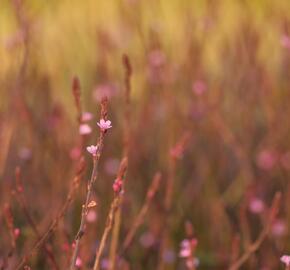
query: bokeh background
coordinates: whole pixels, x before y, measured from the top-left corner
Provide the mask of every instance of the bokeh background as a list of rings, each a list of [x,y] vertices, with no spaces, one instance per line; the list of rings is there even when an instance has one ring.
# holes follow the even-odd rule
[[[130,132],[129,166],[127,178],[120,238],[121,243],[144,202],[147,189],[155,172],[160,171],[162,175],[161,185],[126,255],[129,269],[157,269],[164,217],[168,219],[169,239],[163,258],[167,269],[187,269],[184,259],[179,257],[180,242],[186,237],[185,222],[191,222],[198,243],[195,254],[199,261],[198,269],[226,269],[235,255],[233,247],[239,237],[238,254],[242,254],[248,243],[256,239],[267,220],[267,210],[276,191],[282,191],[282,201],[279,214],[273,223],[268,237],[243,269],[284,269],[278,258],[290,252],[289,239],[290,206],[289,195],[290,149],[290,1],[230,0],[120,0],[114,1],[40,0],[1,0],[0,8],[0,209],[11,209],[14,227],[20,230],[15,247],[11,244],[6,211],[1,211],[1,223],[0,258],[3,269],[12,269],[29,250],[37,238],[13,194],[15,187],[15,168],[20,167],[28,209],[42,235],[64,202],[80,156],[84,155],[86,159],[85,173],[76,196],[48,242],[61,270],[68,267],[71,253],[70,247],[79,226],[81,207],[85,198],[86,184],[92,166],[89,154],[80,147],[79,125],[71,87],[73,77],[78,76],[81,86],[81,99],[83,111],[91,112],[94,116],[91,124],[92,132],[82,137],[86,145],[95,143],[99,131],[95,122],[99,120],[100,100],[104,94],[109,97],[109,117],[113,126],[106,136],[104,149],[101,159],[99,177],[94,189],[94,197],[98,204],[92,212],[81,248],[81,269],[91,269],[95,251],[102,233],[113,193],[112,186],[123,151],[123,131],[128,128]],[[121,60],[124,53],[128,55],[132,66],[131,89],[131,121],[124,126],[124,68]],[[32,269],[52,269],[42,249],[27,260]],[[168,177],[174,175],[173,203],[169,212],[164,211],[163,204]],[[185,133],[190,136],[172,168],[172,150]],[[102,269],[108,268],[109,242],[103,260]]]

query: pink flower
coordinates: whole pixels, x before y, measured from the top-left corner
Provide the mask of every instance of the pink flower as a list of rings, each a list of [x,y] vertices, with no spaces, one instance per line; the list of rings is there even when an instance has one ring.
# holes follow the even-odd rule
[[[82,121],[86,122],[92,120],[93,116],[90,112],[84,112],[82,115]]]
[[[257,198],[253,198],[250,202],[249,206],[249,210],[253,213],[255,214],[259,214],[259,213],[263,212],[264,208],[264,203],[261,199]]]
[[[120,166],[120,161],[118,159],[110,158],[106,160],[104,165],[106,173],[110,174],[111,175],[116,175],[117,171],[118,173],[119,164]]]
[[[15,228],[14,231],[14,235],[16,239],[19,237],[21,232],[19,228]]]
[[[75,147],[71,149],[70,152],[70,158],[73,160],[77,160],[81,155],[81,149],[79,147]]]
[[[79,133],[82,135],[86,135],[91,133],[92,131],[91,127],[87,124],[81,124],[79,128]]]
[[[117,93],[117,89],[116,85],[115,85],[111,83],[103,83],[105,84],[101,84],[96,87],[93,93],[93,99],[97,101],[98,102],[102,102],[100,101],[104,98],[102,97],[106,97],[109,99],[113,97]]]
[[[150,232],[146,232],[142,234],[140,238],[140,242],[143,247],[147,248],[151,247],[154,243],[155,242],[155,238],[153,234]]]
[[[80,257],[77,257],[75,265],[77,266],[75,267],[79,267],[78,268],[82,266],[82,261]]]
[[[202,95],[205,91],[206,93],[207,88],[206,84],[201,80],[198,80],[194,82],[192,86],[192,91],[198,96]]]
[[[122,186],[123,184],[121,179],[119,178],[118,178],[114,181],[113,188],[114,192],[118,193],[122,190]]]
[[[191,240],[185,239],[183,240],[180,245],[180,249],[179,256],[183,258],[187,258],[191,256],[193,253],[195,249],[197,244],[197,240],[195,238]]]
[[[258,154],[257,159],[256,161],[259,168],[266,170],[271,170],[274,166],[277,160],[277,156],[275,152],[268,150],[263,150]]]
[[[165,54],[160,50],[156,49],[157,50],[153,50],[148,54],[148,58],[150,66],[154,68],[158,68],[165,64],[166,60]]]
[[[283,255],[280,259],[281,262],[285,263],[285,264],[287,267],[290,266],[290,256],[288,255]]]
[[[92,154],[94,156],[96,156],[98,148],[98,146],[90,145],[92,146],[89,146],[86,148],[88,152]]]
[[[97,218],[97,214],[95,210],[90,210],[87,215],[86,218],[87,222],[91,223],[95,222]]]
[[[272,227],[271,230],[273,235],[277,237],[280,237],[286,234],[287,228],[285,221],[281,220],[282,219],[279,219],[275,220],[273,224],[272,223]]]
[[[31,149],[26,147],[22,147],[19,151],[18,154],[19,158],[21,158],[23,160],[27,160],[31,159],[32,155],[32,153]]]
[[[282,35],[280,40],[281,46],[285,48],[290,49],[290,37],[288,35],[284,34],[285,35]]]
[[[102,119],[96,124],[100,127],[100,129],[104,131],[111,128],[112,126],[111,127],[111,122],[110,120],[104,121],[106,120]]]

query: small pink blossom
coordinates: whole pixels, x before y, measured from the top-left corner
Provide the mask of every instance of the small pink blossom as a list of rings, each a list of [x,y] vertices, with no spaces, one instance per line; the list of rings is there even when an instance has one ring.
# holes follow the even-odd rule
[[[274,166],[277,160],[277,156],[276,155],[273,151],[268,150],[264,150],[260,152],[257,157],[257,163],[258,167],[264,170],[271,170]]]
[[[62,250],[66,252],[68,252],[70,249],[70,245],[68,243],[64,243],[61,247]]]
[[[23,147],[19,150],[18,154],[19,158],[23,160],[30,160],[32,156],[32,152],[30,148],[24,147]]]
[[[181,145],[179,144],[170,149],[170,153],[171,157],[178,159],[181,159],[183,155],[184,149],[185,148]]]
[[[87,222],[91,223],[95,222],[97,218],[97,214],[95,210],[90,210],[87,215],[86,218]]]
[[[93,117],[92,113],[88,112],[84,112],[82,115],[82,121],[85,122],[92,120]]]
[[[280,259],[281,263],[282,261],[288,268],[290,265],[290,256],[288,255],[283,255]]]
[[[279,219],[275,220],[273,224],[272,223],[272,227],[271,230],[273,235],[277,237],[279,237],[285,235],[287,228],[285,221],[282,220],[282,219]]]
[[[106,160],[104,165],[106,173],[110,174],[111,175],[116,175],[117,171],[118,173],[119,164],[120,166],[120,161],[118,159],[112,158],[110,158]]]
[[[173,263],[175,261],[176,257],[176,255],[174,251],[172,250],[167,249],[167,250],[164,251],[163,256],[162,256],[164,261],[169,264]]]
[[[76,265],[76,267],[80,268],[82,265],[82,261],[80,257],[77,257],[75,265]]]
[[[191,240],[187,239],[185,239],[181,242],[180,247],[180,249],[179,256],[183,258],[187,258],[191,256],[192,256],[193,253],[197,245],[197,241],[195,238]]]
[[[198,96],[200,96],[206,92],[207,88],[206,84],[201,80],[198,80],[194,82],[192,86],[192,91]]]
[[[80,148],[76,146],[77,147],[73,147],[70,151],[70,158],[73,160],[77,160],[81,155],[81,150]]]
[[[166,61],[166,57],[162,50],[155,49],[157,50],[152,50],[148,55],[149,65],[154,68],[158,68],[165,64]]]
[[[263,201],[261,199],[257,198],[253,198],[250,202],[249,207],[249,209],[252,213],[257,214],[258,214],[264,211],[265,206]]]
[[[81,124],[79,128],[79,133],[82,135],[86,135],[91,133],[92,131],[91,127],[87,124]]]
[[[21,232],[19,228],[15,228],[13,232],[14,233],[14,237],[17,239],[19,237]]]
[[[118,193],[122,190],[123,182],[122,184],[122,179],[118,178],[114,181],[113,186],[113,188],[114,192]]]
[[[146,232],[142,234],[139,241],[140,241],[141,245],[146,248],[148,248],[152,246],[154,244],[155,240],[155,239],[154,235],[150,232]]]
[[[111,122],[110,120],[104,121],[106,120],[102,119],[96,124],[100,127],[100,129],[104,131],[111,128],[112,127]]]
[[[98,146],[92,145],[90,146],[89,146],[86,148],[88,152],[94,156],[96,156],[98,148]]]
[[[280,40],[281,46],[285,48],[290,49],[290,37],[288,35],[284,34],[285,35],[282,35]]]
[[[96,87],[93,93],[93,99],[97,101],[97,102],[101,102],[101,100],[105,97],[107,97],[109,99],[116,95],[117,89],[117,88],[114,84],[110,83],[103,83],[105,84],[101,84]]]
[[[188,269],[193,269],[193,267],[197,267],[199,264],[199,259],[194,257],[195,258],[188,258],[186,261],[186,265]]]
[[[111,265],[110,260],[106,258],[105,258],[101,260],[101,268],[104,269],[109,269]]]

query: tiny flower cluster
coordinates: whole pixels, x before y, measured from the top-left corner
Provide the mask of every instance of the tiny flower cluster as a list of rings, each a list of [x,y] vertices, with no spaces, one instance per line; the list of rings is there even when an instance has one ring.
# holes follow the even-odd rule
[[[283,262],[286,266],[288,270],[288,267],[290,267],[290,256],[288,255],[284,255],[280,258],[281,262]]]
[[[106,131],[108,129],[112,127],[111,122],[110,120],[104,121],[106,120],[102,119],[96,124],[99,126],[102,131]],[[93,155],[94,158],[97,155],[98,147],[97,145],[91,145],[86,148],[89,153]],[[86,114],[85,119],[90,119],[88,114],[87,116]],[[88,127],[90,128],[89,125]]]
[[[181,242],[180,247],[179,257],[184,258],[186,261],[186,266],[190,269],[197,266],[198,264],[198,259],[194,257],[194,253],[198,242],[197,239],[193,238],[194,239],[185,239]]]

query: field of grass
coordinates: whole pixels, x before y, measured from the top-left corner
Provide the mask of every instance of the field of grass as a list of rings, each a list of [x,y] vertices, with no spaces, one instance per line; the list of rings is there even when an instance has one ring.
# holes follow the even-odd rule
[[[290,170],[290,0],[118,0],[112,1],[80,0],[0,0],[0,258],[0,269],[50,269],[169,270],[198,269],[261,270],[290,269]]]

